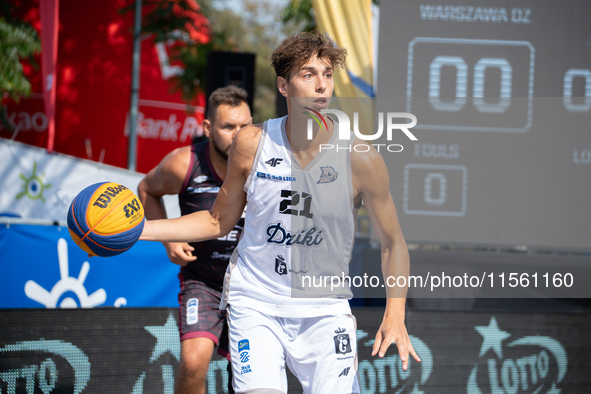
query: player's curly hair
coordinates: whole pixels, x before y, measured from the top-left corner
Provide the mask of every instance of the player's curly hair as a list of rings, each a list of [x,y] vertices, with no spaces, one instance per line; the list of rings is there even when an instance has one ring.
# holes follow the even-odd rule
[[[316,31],[300,33],[284,40],[276,50],[272,54],[272,65],[277,75],[289,80],[293,72],[297,70],[311,59],[315,55],[322,60],[328,60],[334,69],[343,68],[347,53],[346,49],[338,46],[331,40]]]

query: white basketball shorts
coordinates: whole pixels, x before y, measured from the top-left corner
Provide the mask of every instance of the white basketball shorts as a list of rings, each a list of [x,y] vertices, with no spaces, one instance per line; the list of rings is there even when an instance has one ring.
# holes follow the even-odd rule
[[[234,389],[236,393],[262,388],[275,389],[287,394],[286,364],[302,385],[304,394],[339,394],[360,393],[357,372],[356,319],[351,315],[340,315],[305,318],[289,318],[269,316],[248,308],[236,308],[229,306],[228,311],[229,337]]]

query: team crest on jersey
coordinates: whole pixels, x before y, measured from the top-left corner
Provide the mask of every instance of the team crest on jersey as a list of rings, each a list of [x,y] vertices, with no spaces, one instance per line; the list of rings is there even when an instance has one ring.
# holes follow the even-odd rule
[[[286,275],[287,273],[287,266],[285,260],[285,258],[281,255],[277,255],[276,259],[275,260],[275,272],[280,275]]]
[[[327,166],[319,168],[322,170],[319,181],[318,180],[317,184],[328,183],[334,182],[338,177],[338,173],[336,172],[332,166]]]
[[[334,338],[335,349],[335,353],[340,354],[346,354],[352,352],[351,343],[350,339],[349,334],[337,334]]]

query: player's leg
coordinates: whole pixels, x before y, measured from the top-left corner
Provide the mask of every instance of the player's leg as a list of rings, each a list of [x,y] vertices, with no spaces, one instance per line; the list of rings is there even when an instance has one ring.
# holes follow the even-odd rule
[[[223,330],[221,335],[219,339],[218,349],[217,353],[228,360],[227,368],[228,376],[228,381],[227,388],[228,394],[235,394],[232,383],[233,375],[232,366],[230,356],[229,338],[229,333],[226,315],[225,311],[221,311],[223,312],[224,320]]]
[[[186,279],[180,275],[181,283],[181,290],[179,294],[180,309],[179,314],[179,324],[181,343],[181,354],[175,384],[175,394],[198,393],[206,393],[205,381],[210,361],[215,347],[218,343],[221,336],[225,322],[225,314],[219,310],[220,291],[196,280]]]
[[[286,350],[287,363],[290,369],[301,382],[304,394],[319,394],[326,393],[339,394],[360,393],[357,371],[356,321],[352,315],[338,315],[311,318],[302,318],[297,337]]]
[[[175,394],[205,394],[206,390],[205,384],[208,368],[213,352],[215,344],[210,338],[199,337],[186,339],[181,342],[181,354],[175,384]]]
[[[287,393],[287,381],[285,367],[285,358],[282,343],[279,337],[283,334],[283,330],[278,324],[276,318],[269,317],[254,310],[230,306],[228,309],[229,339],[233,376],[234,391],[238,394],[274,394]]]

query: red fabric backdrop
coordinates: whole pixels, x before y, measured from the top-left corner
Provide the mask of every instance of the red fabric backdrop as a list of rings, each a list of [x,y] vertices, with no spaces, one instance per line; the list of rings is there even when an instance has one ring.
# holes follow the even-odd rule
[[[120,15],[118,11],[125,3],[121,0],[81,1],[71,0],[59,0],[59,23],[56,82],[57,86],[54,151],[106,163],[125,168],[127,161],[128,138],[126,128],[130,102],[133,12]],[[168,78],[178,65],[172,64],[167,68],[160,64],[157,46],[151,36],[143,37],[141,48],[140,100],[138,134],[137,168],[138,172],[147,172],[157,164],[166,154],[175,148],[189,144],[194,133],[202,134],[201,123],[204,117],[205,98],[202,94],[197,99],[198,107],[188,114],[179,93],[171,94]],[[25,64],[25,70],[31,81],[33,94],[17,103],[4,99],[10,118],[19,130],[15,140],[45,148],[47,144],[48,120],[43,101],[41,70]],[[38,0],[15,1],[19,8],[19,16],[28,21],[42,34]],[[160,44],[160,60],[167,56],[167,44]],[[0,137],[11,138],[11,133],[0,128]]]

